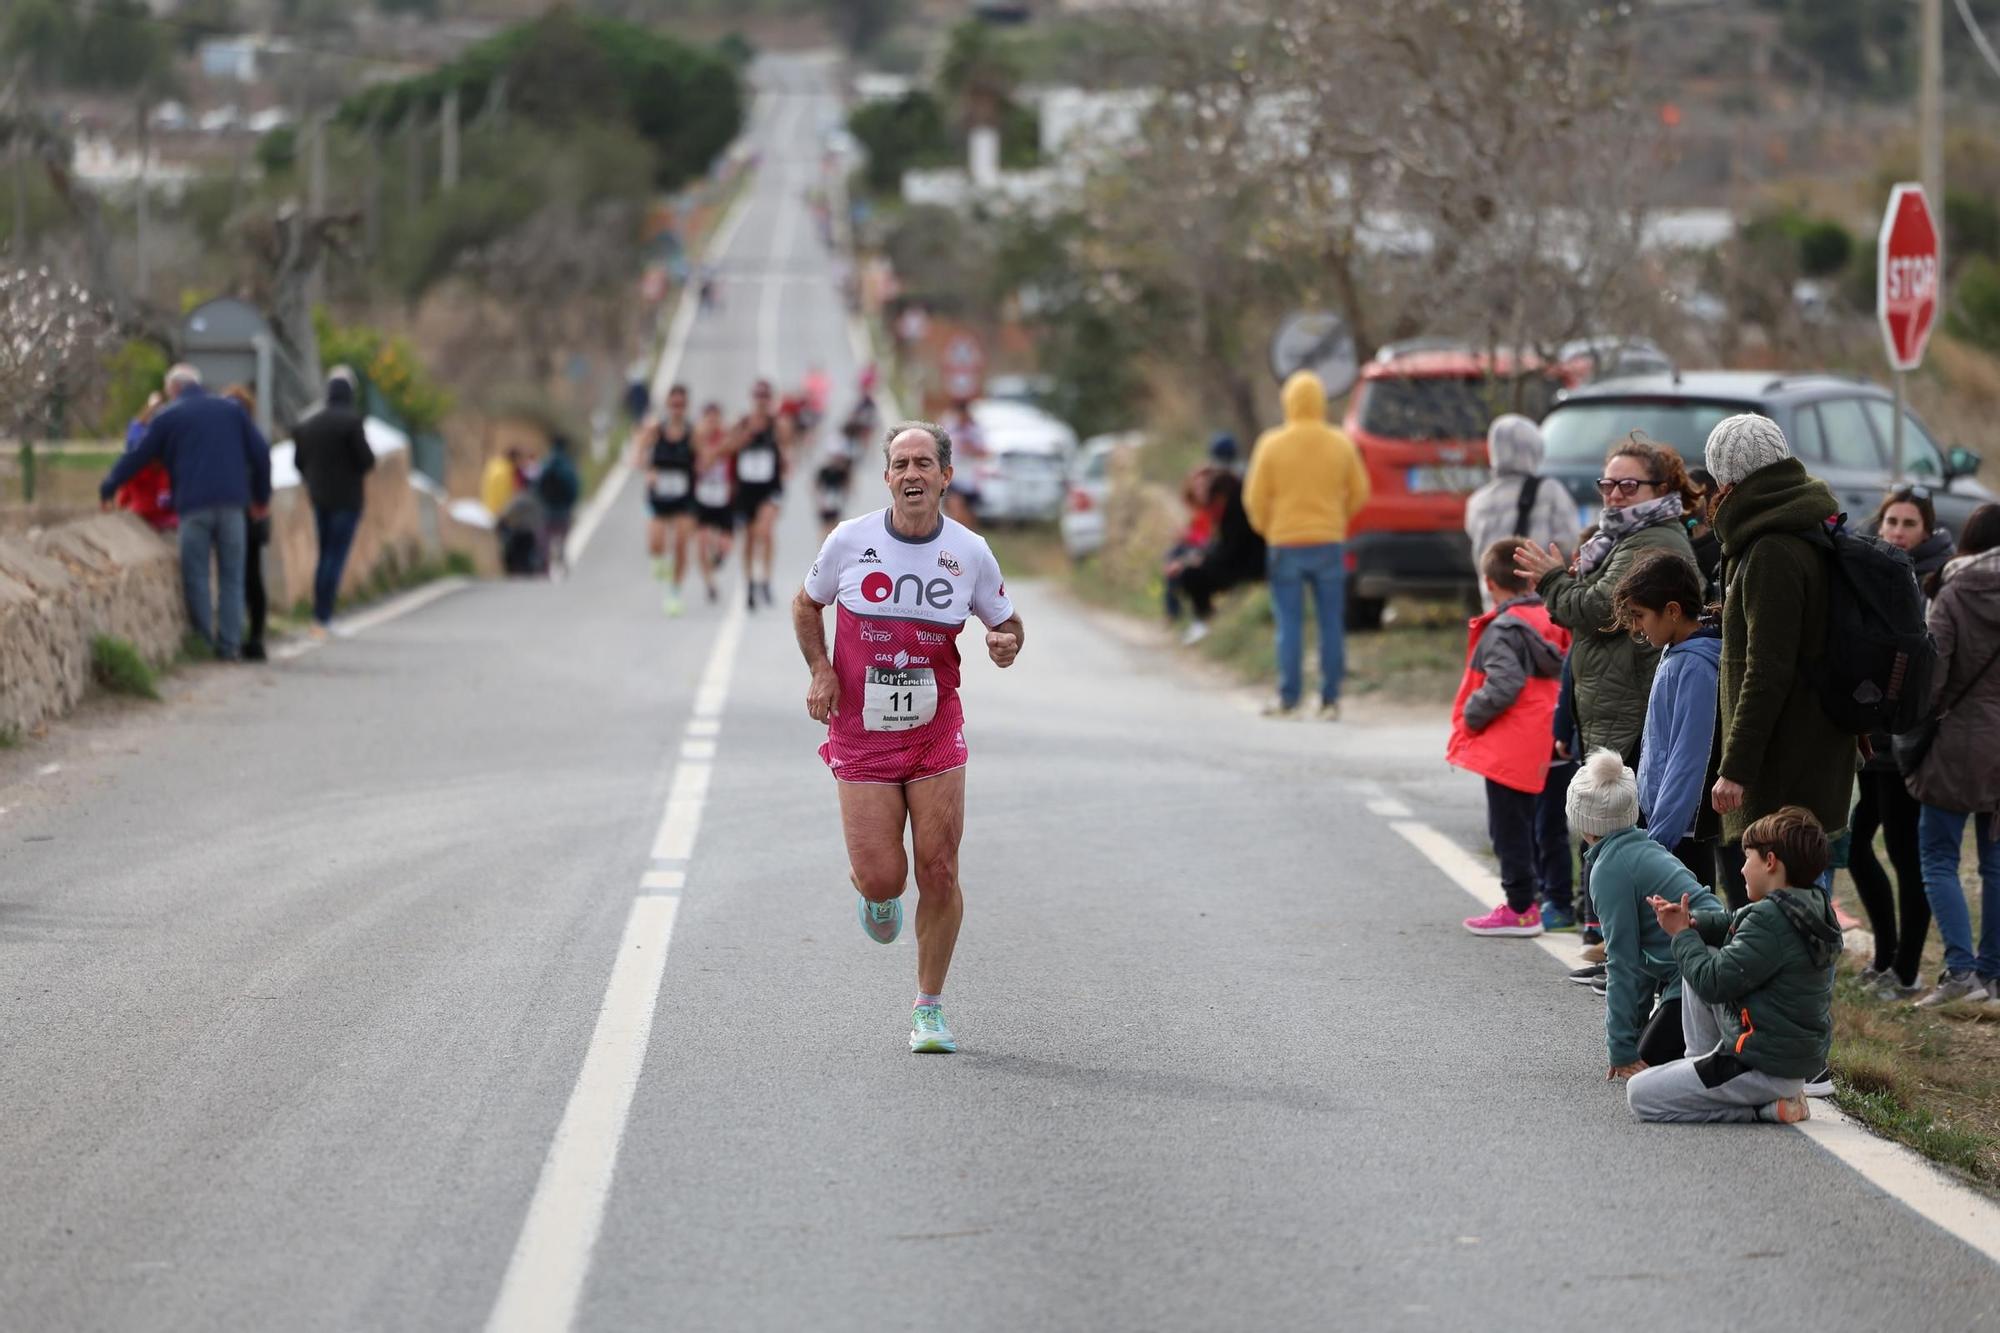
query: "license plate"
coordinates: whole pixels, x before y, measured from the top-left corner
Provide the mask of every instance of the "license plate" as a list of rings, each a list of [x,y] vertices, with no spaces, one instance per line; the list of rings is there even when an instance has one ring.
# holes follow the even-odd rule
[[[1462,466],[1426,466],[1412,467],[1407,470],[1407,489],[1413,493],[1445,493],[1468,494],[1486,483],[1489,478],[1489,470],[1484,467],[1466,465]]]

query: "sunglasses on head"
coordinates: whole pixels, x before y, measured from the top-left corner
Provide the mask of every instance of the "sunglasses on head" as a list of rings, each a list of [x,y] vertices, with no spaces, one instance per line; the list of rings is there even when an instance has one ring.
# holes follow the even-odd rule
[[[1596,483],[1596,487],[1601,497],[1608,499],[1615,493],[1627,497],[1634,496],[1640,487],[1657,486],[1661,483],[1652,480],[1599,478]]]
[[[1892,502],[1910,500],[1930,500],[1933,494],[1930,487],[1919,484],[1913,484],[1897,488],[1892,494]]]

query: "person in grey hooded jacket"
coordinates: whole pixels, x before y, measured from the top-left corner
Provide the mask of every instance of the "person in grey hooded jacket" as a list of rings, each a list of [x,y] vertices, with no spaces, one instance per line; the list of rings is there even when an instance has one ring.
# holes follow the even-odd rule
[[[1546,450],[1540,428],[1526,416],[1506,414],[1497,417],[1488,429],[1488,454],[1494,477],[1467,499],[1465,525],[1474,562],[1496,542],[1510,536],[1524,536],[1540,550],[1553,543],[1566,554],[1573,554],[1579,545],[1580,525],[1578,505],[1560,481],[1538,475]],[[1487,611],[1493,609],[1493,601],[1482,591]],[[1524,492],[1532,488],[1523,514]]]

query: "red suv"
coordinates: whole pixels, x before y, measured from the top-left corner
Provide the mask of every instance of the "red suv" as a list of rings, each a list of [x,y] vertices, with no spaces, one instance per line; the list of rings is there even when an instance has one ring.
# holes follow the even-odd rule
[[[1372,482],[1372,499],[1356,518],[1346,546],[1348,624],[1356,629],[1378,628],[1387,599],[1394,594],[1465,599],[1477,605],[1478,583],[1463,524],[1466,497],[1489,479],[1485,432],[1494,416],[1510,410],[1540,421],[1561,390],[1585,379],[1587,368],[1567,362],[1552,368],[1532,360],[1475,353],[1460,345],[1417,342],[1388,346],[1362,370],[1343,427],[1360,451]]]

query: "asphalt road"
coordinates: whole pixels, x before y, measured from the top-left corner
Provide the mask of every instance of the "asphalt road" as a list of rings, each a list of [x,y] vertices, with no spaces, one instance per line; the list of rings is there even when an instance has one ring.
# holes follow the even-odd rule
[[[1444,769],[1436,726],[1264,724],[1249,704],[1033,585],[1016,586],[1028,644],[1014,672],[969,665],[968,917],[946,1007],[964,1050],[948,1059],[906,1053],[913,942],[878,948],[857,929],[835,813],[783,608],[748,617],[725,686],[706,799],[636,1084],[575,1315],[581,1329],[1983,1328],[2000,1321],[1994,1266],[1789,1130],[1635,1126],[1604,1076],[1600,1007],[1538,950],[1459,931],[1470,901],[1367,806],[1386,794],[1475,846],[1478,786]],[[284,665],[193,673],[169,710],[95,715],[0,760],[0,1321],[18,1330],[476,1328],[488,1321],[582,1068],[713,649],[734,603],[666,621],[644,565],[637,486],[623,493],[568,584],[482,584]],[[800,202],[832,104],[816,66],[778,66],[756,120],[765,163],[723,262],[725,309],[693,327],[681,378],[737,407],[760,370],[793,382],[815,361],[852,386],[849,332]],[[779,556],[794,583],[814,548],[810,514],[793,502]]]

